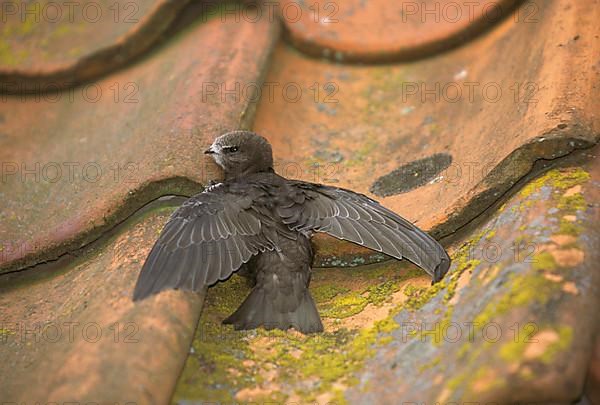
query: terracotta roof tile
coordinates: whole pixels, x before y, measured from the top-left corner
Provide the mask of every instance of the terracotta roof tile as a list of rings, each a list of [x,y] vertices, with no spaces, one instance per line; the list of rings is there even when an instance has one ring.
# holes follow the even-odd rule
[[[600,51],[600,42],[591,34],[592,18],[582,21],[578,16],[598,14],[593,4],[563,2],[557,1],[546,5],[537,24],[516,23],[512,17],[467,45],[435,57],[410,63],[380,66],[360,66],[337,64],[310,58],[282,44],[277,47],[266,82],[276,89],[273,99],[262,98],[253,127],[272,141],[280,169],[286,174],[308,180],[325,182],[370,194],[387,206],[441,236],[455,231],[480,213],[530,170],[537,159],[555,159],[575,149],[593,145],[600,138],[600,118],[595,112],[600,106],[600,94],[597,90],[599,71],[590,69]],[[419,158],[429,163],[412,167]]]
[[[0,310],[2,314],[0,355],[7,366],[0,369],[0,388],[3,400],[31,403],[57,401],[96,402],[101,403],[122,402],[126,399],[142,403],[167,403],[185,359],[202,304],[201,296],[173,291],[134,305],[130,298],[139,268],[172,210],[163,208],[131,218],[109,239],[92,245],[79,252],[81,257],[66,257],[52,265],[3,276],[0,292]]]
[[[385,257],[331,239],[316,238],[317,266],[338,268],[315,270],[312,287],[326,322],[326,333],[314,339],[256,331],[239,335],[218,324],[231,305],[243,298],[244,286],[235,278],[209,291],[202,323],[175,394],[175,399],[236,401],[365,402],[414,398],[420,402],[475,398],[480,401],[573,400],[580,396],[597,323],[597,216],[598,150],[577,151],[599,142],[598,2],[522,2],[513,10],[511,0],[498,2],[508,15],[501,22],[484,15],[434,23],[396,4],[352,0],[339,6],[339,24],[313,23],[309,2],[297,3],[305,13],[299,22],[285,21],[290,44],[277,44],[280,26],[265,13],[256,21],[230,3],[206,11],[206,2],[194,2],[166,29],[183,2],[118,2],[116,6],[138,5],[143,17],[135,25],[116,24],[78,25],[82,35],[44,44],[43,33],[58,34],[75,26],[8,24],[0,32],[0,82],[25,80],[28,85],[63,77],[87,80],[103,73],[101,78],[61,92],[6,95],[7,87],[0,88],[0,202],[0,270],[15,270],[0,276],[0,355],[8,366],[0,370],[0,390],[8,400],[165,403],[170,400],[205,297],[171,291],[134,306],[129,297],[141,265],[174,204],[166,195],[189,195],[220,173],[201,153],[217,134],[236,128],[252,128],[272,140],[280,174],[351,188],[372,196],[449,243],[454,263],[446,281],[429,289],[429,280],[408,262],[385,262]],[[503,331],[515,324],[535,323],[538,343],[511,340],[506,333],[497,345],[477,339],[470,347],[449,342],[420,342],[418,331],[407,337],[395,325],[415,321],[442,325],[475,320],[498,323]],[[103,332],[101,340],[71,339],[64,333],[69,322]],[[309,57],[320,55],[341,62],[390,62],[394,64],[348,65]],[[413,2],[420,7],[449,7],[451,2]],[[514,253],[533,245],[532,262]],[[533,175],[549,165],[555,168],[537,180]],[[319,2],[321,18],[333,9]],[[119,342],[114,343],[114,323],[120,328]],[[54,342],[55,326],[62,327],[62,336]],[[125,343],[132,330],[139,342]],[[154,48],[132,60],[153,43]],[[107,73],[126,61],[119,71]]]
[[[253,104],[250,97],[221,96],[220,88],[233,89],[236,84],[260,81],[271,47],[278,34],[278,25],[265,20],[255,24],[243,21],[223,23],[217,17],[204,22],[199,17],[194,24],[179,32],[163,47],[137,63],[96,82],[60,93],[23,95],[1,95],[3,108],[0,114],[0,159],[3,163],[2,181],[0,191],[4,205],[0,217],[2,222],[0,268],[11,269],[54,258],[68,250],[92,240],[146,203],[164,194],[191,194],[199,190],[199,185],[218,175],[216,166],[201,153],[215,136],[225,131],[247,126],[252,116]]]
[[[529,178],[524,187],[450,247],[453,264],[445,280],[431,288],[429,279],[413,265],[395,261],[349,269],[317,269],[313,272],[312,293],[324,319],[325,333],[310,337],[287,333],[263,331],[237,332],[218,323],[242,301],[249,287],[235,277],[209,291],[193,345],[194,354],[189,356],[174,397],[178,403],[211,401],[221,403],[252,402],[323,403],[375,404],[404,403],[496,402],[571,403],[581,395],[597,329],[600,275],[595,269],[599,255],[597,246],[600,242],[598,208],[594,204],[599,195],[600,163],[596,150],[575,153],[571,158],[537,178]]]
[[[487,0],[475,2],[458,2],[451,0],[435,0],[423,1],[353,0],[341,2],[326,1],[322,2],[299,2],[295,0],[286,0],[282,2],[281,13],[292,43],[308,54],[327,58],[340,62],[381,62],[415,58],[442,51],[450,47],[463,43],[486,28],[495,24],[511,12],[515,0]],[[529,6],[518,15],[522,20],[533,21],[539,8],[535,2],[531,2],[533,7]]]
[[[600,274],[592,269],[598,258],[598,209],[585,204],[577,208],[563,203],[576,183],[582,181],[577,198],[588,202],[597,201],[600,189],[594,183],[600,175],[598,148],[591,155],[593,160],[581,168],[582,156],[571,163],[575,167],[555,169],[535,180],[510,200],[468,239],[465,258],[454,256],[456,266],[446,288],[416,312],[404,309],[394,318],[401,327],[393,335],[393,342],[377,351],[357,376],[360,383],[345,394],[350,403],[389,402],[401,396],[405,401],[442,402],[464,400],[505,403],[528,402],[572,402],[580,398],[598,324],[595,307],[599,304],[596,289],[600,282]],[[577,218],[573,241],[558,237],[565,233],[568,211]],[[410,335],[411,328],[418,333]]]
[[[148,0],[100,2],[91,0],[79,2],[59,2],[44,0],[35,2],[7,1],[2,3],[2,27],[0,37],[3,43],[0,47],[0,83],[2,90],[14,92],[48,90],[71,87],[73,83],[87,80],[123,64],[152,45],[173,21],[178,12],[186,5],[187,0]]]

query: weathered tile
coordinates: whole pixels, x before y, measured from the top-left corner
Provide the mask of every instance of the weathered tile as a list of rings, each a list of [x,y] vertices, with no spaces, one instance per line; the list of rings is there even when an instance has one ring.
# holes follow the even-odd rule
[[[252,94],[235,92],[236,85],[260,82],[273,43],[278,37],[279,25],[266,19],[254,23],[230,18],[224,21],[216,16],[204,22],[203,16],[190,10],[187,14],[191,22],[184,24],[170,40],[134,65],[96,82],[61,93],[3,96],[0,115],[0,161],[3,167],[0,187],[0,220],[3,225],[0,231],[0,268],[6,270],[54,258],[73,248],[89,242],[149,201],[165,194],[191,195],[199,190],[199,184],[217,176],[216,166],[205,157],[203,150],[218,135],[225,131],[249,126],[254,110]],[[224,92],[233,89],[233,94]]]
[[[1,7],[2,24],[0,28],[0,91],[21,93],[27,91],[53,90],[72,87],[73,85],[97,76],[124,64],[156,42],[186,4],[187,0],[176,1],[162,0],[130,0],[101,1],[87,0],[75,2],[58,2],[46,0],[32,2],[12,1],[3,1]]]
[[[472,401],[507,403],[574,403],[581,397],[598,327],[597,309],[600,280],[597,270],[599,209],[593,202],[598,200],[600,168],[596,157],[593,166],[553,169],[527,185],[501,208],[497,214],[465,243],[454,256],[455,265],[449,278],[438,292],[424,291],[414,296],[419,305],[415,310],[404,309],[394,318],[399,325],[390,344],[380,349],[357,376],[359,384],[346,393],[350,403],[385,403],[400,397],[407,401],[429,402]],[[578,184],[583,186],[582,192],[569,196],[568,190]],[[554,236],[573,236],[572,242],[562,243],[567,239]],[[577,217],[574,223],[564,218],[570,215]]]
[[[537,23],[515,22],[515,18],[508,18],[488,32],[459,49],[417,62],[382,66],[360,66],[335,64],[306,57],[288,46],[278,46],[265,85],[274,91],[261,99],[253,128],[271,140],[280,172],[289,176],[346,187],[369,195],[438,236],[449,235],[477,216],[531,169],[535,160],[559,158],[578,148],[589,147],[599,140],[600,118],[595,112],[600,108],[599,73],[597,65],[600,43],[595,36],[595,21],[600,9],[590,2],[543,2]]]
[[[310,289],[323,320],[326,332],[307,336],[291,330],[287,332],[260,329],[248,331],[234,331],[232,325],[222,325],[221,321],[239,306],[251,288],[243,277],[236,276],[209,289],[202,314],[190,352],[173,397],[173,403],[252,403],[343,404],[335,394],[351,380],[354,373],[358,372],[369,352],[367,346],[377,340],[376,336],[381,324],[385,324],[389,310],[403,302],[406,297],[401,291],[408,285],[427,286],[431,280],[415,266],[407,262],[390,261],[374,266],[360,266],[353,268],[316,269],[312,272]]]
[[[437,0],[419,1],[355,0],[340,2],[329,1],[317,2],[299,2],[295,0],[284,0],[281,6],[281,14],[292,42],[301,50],[312,55],[329,58],[341,62],[381,62],[422,57],[441,51],[465,42],[484,29],[497,23],[512,10],[515,0],[465,2],[458,2],[450,0]],[[539,2],[529,2],[516,17],[525,22],[532,22],[538,19]]]
[[[162,404],[167,403],[187,354],[204,297],[196,294],[171,291],[134,304],[131,299],[133,288],[142,264],[173,208],[155,208],[126,221],[111,237],[83,249],[78,257],[58,261],[50,268],[37,268],[0,276],[0,310],[2,317],[0,328],[0,355],[4,365],[0,371],[0,388],[3,400],[24,403],[127,403]]]
[[[509,403],[569,403],[581,395],[597,327],[597,307],[599,303],[600,275],[596,272],[599,212],[595,203],[599,195],[600,159],[579,167],[588,158],[580,151],[565,167],[555,167],[527,184],[491,216],[450,247],[453,265],[445,281],[432,286],[428,277],[410,263],[394,261],[346,269],[315,269],[310,288],[324,321],[325,333],[306,336],[290,331],[234,331],[230,325],[221,325],[220,321],[236,308],[250,288],[242,278],[235,276],[209,290],[191,351],[173,398],[177,403],[196,402],[239,403],[335,403],[339,404],[442,403],[461,401]],[[568,215],[575,216],[576,222],[565,222]]]

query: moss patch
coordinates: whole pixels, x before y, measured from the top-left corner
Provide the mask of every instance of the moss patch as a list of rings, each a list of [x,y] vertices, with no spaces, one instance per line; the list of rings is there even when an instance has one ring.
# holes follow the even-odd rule
[[[201,320],[208,325],[205,330],[223,331],[223,335],[205,338],[196,345],[177,388],[176,399],[205,400],[224,402],[277,401],[295,402],[344,403],[343,392],[350,386],[357,384],[356,375],[379,347],[392,341],[390,333],[399,328],[395,316],[424,316],[437,320],[436,335],[440,336],[456,320],[460,324],[464,310],[453,306],[454,298],[463,282],[481,282],[480,260],[473,257],[474,250],[496,237],[497,231],[489,226],[474,235],[453,254],[453,270],[439,283],[429,287],[420,270],[395,261],[350,268],[317,269],[313,273],[311,291],[326,325],[326,333],[308,336],[292,332],[258,330],[239,333],[220,325],[220,321],[236,309],[249,290],[244,280],[234,278],[210,290]],[[533,255],[529,267],[509,273],[501,271],[503,263],[493,265],[499,270],[485,280],[488,288],[499,288],[498,292],[471,319],[477,323],[475,336],[480,336],[481,327],[516,309],[533,306],[543,308],[560,292],[562,284],[550,280],[544,276],[561,268],[549,249],[542,249]],[[458,392],[477,392],[499,386],[489,380],[495,376],[478,362],[483,358],[499,358],[510,363],[521,359],[528,348],[526,338],[513,342],[505,337],[497,349],[488,341],[466,342],[453,353],[464,364],[447,381],[445,389]],[[564,191],[590,178],[582,169],[551,171],[522,190],[527,199],[541,187],[550,185],[557,219],[586,208],[579,193]],[[569,327],[555,328],[561,338],[549,344],[538,359],[549,365],[558,354],[571,347],[573,335]],[[444,366],[438,353],[414,365],[420,373],[427,374]],[[531,225],[521,230],[524,235],[541,229]],[[460,279],[465,272],[474,272],[474,279]],[[552,227],[553,235],[562,225],[557,221]],[[440,346],[443,340],[430,341],[429,345]],[[529,239],[519,234],[520,242],[527,243]],[[520,330],[522,338],[530,330]],[[416,331],[411,335],[418,339],[420,332]]]
[[[355,315],[363,311],[368,304],[368,300],[358,294],[354,293],[345,295],[334,300],[330,304],[319,307],[322,318],[323,317],[342,319]]]
[[[330,300],[339,295],[346,293],[350,291],[350,289],[345,287],[335,285],[323,284],[311,289],[311,293],[313,297],[317,302],[321,302]]]
[[[590,179],[590,174],[581,168],[574,168],[570,169],[553,169],[537,179],[530,182],[520,191],[519,196],[526,198],[539,191],[542,187],[547,185],[558,190],[564,190],[586,182]]]
[[[517,362],[523,358],[523,354],[530,340],[534,338],[535,334],[536,328],[533,333],[528,329],[527,325],[520,325],[517,333],[517,338],[511,340],[505,343],[500,347],[499,354],[500,358],[506,361],[511,362]]]
[[[475,317],[474,322],[476,326],[481,326],[486,325],[492,322],[500,316],[518,307],[535,303],[542,305],[548,302],[555,292],[560,290],[560,286],[548,280],[540,273],[527,273],[525,274],[509,274],[506,284],[507,292],[500,297],[489,302],[479,314]],[[534,265],[549,270],[556,267],[554,260],[546,251],[535,255],[534,261]]]
[[[480,336],[484,326],[492,322],[509,327],[510,331],[503,337],[498,350],[492,341],[480,339],[476,342],[465,342],[457,352],[457,357],[465,366],[447,382],[446,389],[452,391],[461,390],[462,394],[479,392],[497,387],[495,379],[483,378],[482,364],[497,356],[512,367],[517,366],[516,374],[523,378],[535,378],[537,371],[522,364],[531,360],[549,365],[556,361],[556,355],[568,349],[572,343],[573,333],[570,326],[541,327],[535,323],[521,324],[516,332],[502,319],[510,319],[508,314],[527,308],[528,312],[536,308],[547,312],[550,301],[561,296],[562,284],[554,281],[548,276],[563,268],[557,262],[554,255],[564,246],[537,244],[534,256],[520,257],[507,257],[501,265],[523,263],[524,259],[530,265],[516,267],[514,272],[499,272],[503,277],[502,282],[496,284],[502,289],[474,316],[475,336]],[[552,170],[529,184],[521,191],[512,208],[516,206],[518,211],[544,205],[544,211],[548,211],[550,218],[554,217],[558,221],[549,221],[539,226],[532,223],[515,225],[519,233],[513,242],[513,246],[528,245],[529,234],[571,235],[578,236],[583,228],[576,220],[578,213],[586,209],[587,204],[580,187],[575,187],[589,180],[589,174],[580,168]],[[557,331],[558,339],[544,343],[548,346],[532,346],[539,343],[535,339],[540,330],[545,331],[548,340],[547,330]],[[482,373],[481,383],[477,384],[477,378],[471,378]],[[542,187],[549,187],[544,193],[539,193]],[[577,243],[573,242],[567,246],[576,248]],[[527,221],[530,216],[518,214]],[[546,201],[546,191],[550,196],[550,202]],[[501,374],[507,374],[505,369]],[[495,235],[493,231],[488,234]]]
[[[249,291],[249,286],[246,280],[236,275],[226,282],[218,284],[209,290],[192,349],[177,387],[174,400],[199,400],[223,402],[291,401],[304,402],[311,401],[343,403],[343,388],[358,383],[353,376],[373,354],[376,347],[391,342],[389,333],[399,327],[392,317],[398,310],[388,310],[384,305],[393,309],[392,298],[414,277],[424,277],[422,271],[404,262],[393,261],[374,265],[343,269],[320,269],[314,271],[310,289],[324,321],[328,322],[324,333],[306,336],[293,331],[267,331],[261,328],[251,331],[234,331],[230,325],[221,325],[221,321],[237,308]],[[384,312],[382,319],[373,321],[360,321],[353,318],[364,316],[370,307]]]
[[[587,205],[585,200],[582,194],[578,193],[574,195],[563,195],[559,200],[557,206],[558,210],[573,212],[586,209]]]
[[[548,347],[545,351],[541,358],[542,362],[546,364],[551,364],[557,354],[566,350],[571,346],[573,338],[573,329],[569,326],[559,326],[557,330],[559,337],[559,339]]]
[[[206,310],[203,311],[189,355],[175,392],[174,401],[181,399],[198,399],[216,401],[226,401],[231,400],[233,392],[248,387],[254,386],[258,380],[258,372],[250,366],[242,373],[234,373],[230,371],[239,369],[241,361],[253,359],[248,340],[248,333],[243,331],[237,332],[230,327],[221,324],[221,320],[235,310],[249,290],[245,279],[234,274],[227,283],[220,283],[209,290],[205,303]]]

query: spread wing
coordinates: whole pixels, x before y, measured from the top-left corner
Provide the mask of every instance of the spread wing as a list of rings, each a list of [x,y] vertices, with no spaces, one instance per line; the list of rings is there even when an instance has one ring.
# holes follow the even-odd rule
[[[297,181],[290,181],[289,203],[280,206],[278,213],[291,229],[302,231],[312,230],[327,233],[337,238],[350,241],[400,259],[405,258],[420,267],[433,277],[434,282],[441,280],[450,266],[450,260],[444,248],[434,239],[408,221],[364,195],[344,189]]]
[[[264,224],[270,221],[257,211],[254,203],[260,196],[263,191],[249,186],[234,193],[217,186],[211,191],[206,191],[191,198],[175,211],[165,226],[142,268],[134,290],[133,300],[139,300],[163,290],[172,288],[197,291],[220,280],[226,279],[257,253],[275,248],[269,237],[269,231]]]

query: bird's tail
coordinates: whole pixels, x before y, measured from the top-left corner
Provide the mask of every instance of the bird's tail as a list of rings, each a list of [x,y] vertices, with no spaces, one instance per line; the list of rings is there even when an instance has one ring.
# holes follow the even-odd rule
[[[276,300],[271,299],[264,288],[255,287],[245,300],[235,312],[223,321],[224,324],[233,324],[236,330],[245,330],[252,329],[262,326],[267,330],[276,329],[286,330],[291,327],[305,334],[319,332],[323,332],[323,326],[315,304],[309,290],[305,289],[298,304],[290,306],[291,302],[296,300],[293,295],[287,298],[290,302],[286,303],[276,302]],[[286,308],[296,308],[290,312],[284,310]]]

